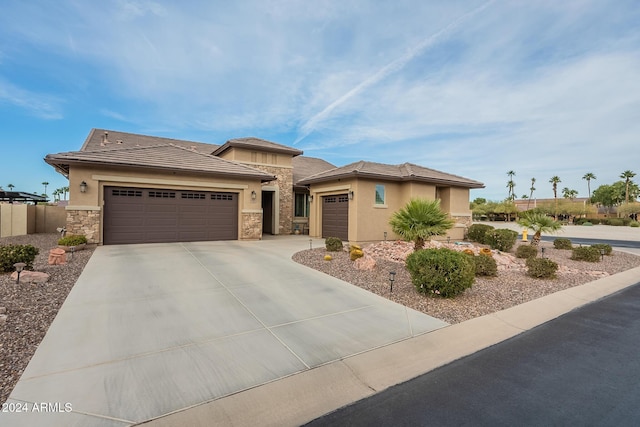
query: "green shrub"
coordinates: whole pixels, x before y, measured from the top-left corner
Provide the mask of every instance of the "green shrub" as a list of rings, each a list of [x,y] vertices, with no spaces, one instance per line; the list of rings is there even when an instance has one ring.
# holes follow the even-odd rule
[[[360,249],[351,249],[350,254],[350,259],[353,261],[364,256],[364,254],[362,250]]]
[[[609,256],[610,255],[612,254],[612,248],[609,244],[605,244],[602,243],[598,244],[592,244],[591,246],[592,248],[596,248],[598,251],[598,253],[602,253],[599,251],[604,250],[604,254]]]
[[[491,256],[481,254],[477,256],[474,256],[475,268],[475,276],[497,276],[497,264],[494,258]]]
[[[599,249],[595,248],[592,246],[586,246],[580,247],[573,248],[572,253],[571,259],[574,260],[579,261],[598,262],[601,257]]]
[[[406,266],[411,275],[412,281],[418,292],[428,294],[436,294],[446,297],[452,297],[471,287],[475,279],[475,261],[468,255],[448,249],[441,249],[433,249],[421,250],[414,252],[407,257]]]
[[[590,221],[592,225],[596,225],[601,224],[601,220],[597,218],[591,218],[590,220],[589,218],[589,223]]]
[[[524,245],[524,244],[517,247],[516,252],[516,257],[519,258],[533,258],[537,256],[538,250],[536,246],[528,245]]]
[[[573,247],[571,240],[567,238],[556,238],[553,243],[554,244],[554,248],[558,249],[571,250]]]
[[[551,260],[547,258],[528,258],[526,261],[527,271],[527,275],[531,277],[538,278],[554,278],[558,269],[558,264]]]
[[[83,235],[68,235],[58,240],[58,245],[65,246],[77,246],[81,244],[86,244],[87,242],[87,238]]]
[[[590,221],[586,218],[574,218],[573,220],[573,224],[576,225],[581,225],[585,222],[586,222]]]
[[[469,227],[467,234],[468,241],[469,240],[485,244],[485,236],[488,231],[494,230],[494,227],[489,225],[483,224],[474,224]]]
[[[634,227],[635,228],[640,227],[640,222],[636,221],[631,221],[629,224],[630,227]]]
[[[599,221],[601,225],[610,225],[609,219],[605,218],[601,219]],[[594,224],[597,224],[597,222],[594,222]]]
[[[621,218],[622,221],[624,226],[629,226],[632,221],[632,219],[631,218],[625,217],[626,218]]]
[[[334,251],[332,252],[340,251],[343,249],[343,245],[342,240],[336,237],[327,237],[325,241],[325,246],[327,251]]]
[[[509,252],[515,244],[518,236],[518,233],[512,230],[504,229],[498,229],[496,230],[490,231],[485,234],[485,242],[483,243],[490,245],[492,249],[495,249],[504,252]]]
[[[35,258],[39,252],[38,248],[31,245],[7,245],[5,246],[0,246],[0,272],[11,272],[15,269],[13,265],[18,262],[22,262],[26,264],[26,269],[32,269]]]
[[[623,219],[619,218],[613,218],[609,219],[609,225],[614,226],[621,226],[625,225]]]
[[[583,222],[582,225],[585,226],[592,226],[593,224],[592,222],[586,221],[588,222]]]

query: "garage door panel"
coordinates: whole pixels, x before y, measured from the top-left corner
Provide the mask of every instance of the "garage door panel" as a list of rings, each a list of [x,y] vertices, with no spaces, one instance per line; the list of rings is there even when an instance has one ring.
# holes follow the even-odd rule
[[[142,189],[115,187],[105,187],[104,234],[104,243],[109,244],[223,240],[236,240],[238,236],[238,197],[235,193],[195,192],[172,190]]]
[[[347,193],[339,195],[322,197],[322,238],[333,237],[337,237],[343,240],[348,240],[348,212],[349,202]]]

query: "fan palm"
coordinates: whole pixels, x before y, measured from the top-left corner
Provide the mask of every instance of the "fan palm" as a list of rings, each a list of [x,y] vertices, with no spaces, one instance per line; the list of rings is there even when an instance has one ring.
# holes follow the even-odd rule
[[[517,222],[521,225],[534,231],[534,235],[530,245],[538,246],[541,239],[541,233],[553,233],[561,229],[562,225],[561,224],[545,214],[536,212],[524,212],[520,217]]]
[[[589,172],[590,173],[587,173],[581,178],[586,180],[588,185],[588,194],[589,200],[591,199],[590,182],[591,180],[595,180],[597,179],[595,175],[593,173]]]
[[[620,178],[625,179],[625,203],[628,204],[629,202],[629,185],[631,181],[631,178],[635,177],[636,174],[630,170],[625,170],[620,176]]]
[[[557,187],[558,185],[561,181],[559,177],[557,176],[553,176],[548,182],[552,183],[552,187],[554,195],[555,205],[555,212],[554,216],[556,220],[558,216],[557,213],[558,208],[557,193]]]
[[[393,232],[407,241],[414,241],[414,250],[419,250],[423,248],[425,241],[427,241],[433,236],[446,234],[447,230],[453,227],[454,221],[448,218],[447,214],[440,210],[440,200],[430,200],[417,198],[413,198],[402,208],[393,214],[389,222]]]

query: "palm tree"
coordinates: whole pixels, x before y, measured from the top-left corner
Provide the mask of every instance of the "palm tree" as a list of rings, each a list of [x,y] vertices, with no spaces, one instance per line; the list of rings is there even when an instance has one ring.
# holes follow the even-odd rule
[[[9,188],[9,191],[12,191],[15,186],[11,183],[6,186]]]
[[[561,229],[562,225],[545,214],[534,212],[524,212],[517,221],[517,223],[534,231],[534,235],[530,245],[538,246],[541,239],[541,233],[553,233]]]
[[[414,251],[422,249],[425,242],[433,236],[446,234],[447,230],[453,227],[454,221],[448,218],[446,213],[440,210],[440,200],[431,200],[416,198],[412,198],[404,207],[394,213],[389,221],[393,232],[405,239],[407,241],[414,241]]]
[[[515,183],[513,180],[513,176],[515,176],[515,171],[511,170],[507,172],[508,177],[509,175],[509,180],[507,184],[507,188],[509,189],[508,198],[512,200],[515,199],[514,189],[515,185]]]
[[[591,180],[595,180],[597,179],[595,175],[593,173],[589,172],[590,173],[587,173],[581,178],[586,180],[588,185],[588,193],[589,201],[591,198],[590,186],[590,182]]]
[[[629,204],[629,185],[631,181],[631,178],[635,177],[636,174],[630,170],[625,170],[619,177],[625,180],[625,204]]]
[[[45,181],[41,183],[44,187],[44,196],[47,197],[47,187],[49,184],[49,182]]]
[[[69,187],[67,186],[63,187],[61,189],[63,192],[64,196],[64,200],[67,200],[67,194],[69,191]]]
[[[531,177],[531,185],[529,199],[527,203],[527,211],[529,208],[530,201],[533,195],[533,192],[536,190],[534,186],[536,180],[534,176],[532,179]]]
[[[555,203],[555,208],[554,219],[558,220],[557,219],[557,210],[558,206],[557,195],[557,187],[560,182],[561,182],[560,178],[558,176],[554,176],[548,181],[553,184],[552,185],[554,195]]]

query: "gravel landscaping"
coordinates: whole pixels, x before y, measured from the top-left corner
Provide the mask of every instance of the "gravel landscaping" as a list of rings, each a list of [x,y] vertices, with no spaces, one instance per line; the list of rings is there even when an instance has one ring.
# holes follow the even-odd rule
[[[0,245],[17,244],[30,244],[40,249],[34,263],[34,270],[50,274],[49,281],[43,284],[35,284],[25,283],[22,279],[19,285],[12,279],[10,273],[0,273],[0,307],[6,307],[7,322],[0,325],[0,403],[5,402],[47,331],[50,325],[92,254],[94,248],[89,246],[84,250],[74,253],[73,257],[64,265],[48,265],[49,250],[55,248],[61,235],[54,233],[0,238]]]
[[[327,252],[324,248],[302,251],[293,255],[293,260],[299,263],[318,270],[401,304],[453,324],[508,308],[568,288],[587,283],[594,280],[640,266],[640,257],[625,253],[614,251],[611,256],[605,256],[603,261],[594,263],[570,260],[571,251],[554,249],[552,244],[543,242],[540,246],[545,248],[545,257],[554,260],[560,267],[556,278],[551,280],[535,279],[525,275],[524,260],[494,252],[494,258],[500,259],[498,276],[490,278],[478,277],[472,287],[457,297],[448,299],[437,296],[426,296],[417,292],[401,259],[411,252],[413,244],[402,242],[385,242],[376,245],[364,246],[363,251],[375,261],[375,267],[371,270],[358,269],[346,251],[338,252]],[[396,271],[393,292],[390,292],[389,271]],[[330,261],[323,260],[327,253],[334,258]],[[455,245],[442,244],[453,249]]]

